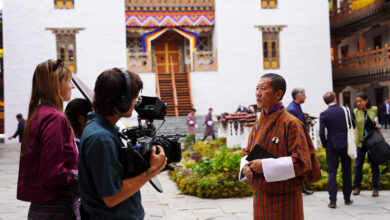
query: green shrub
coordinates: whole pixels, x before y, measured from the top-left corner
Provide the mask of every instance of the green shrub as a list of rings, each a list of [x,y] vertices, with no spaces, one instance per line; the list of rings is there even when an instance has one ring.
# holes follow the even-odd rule
[[[201,157],[208,157],[210,158],[214,156],[215,151],[221,147],[221,146],[226,145],[226,138],[220,138],[214,141],[199,141],[194,144],[192,150],[197,153],[200,154]]]
[[[188,133],[184,140],[184,144],[186,149],[190,149],[194,144],[195,140],[195,134],[189,133]]]
[[[220,139],[210,142],[197,142],[192,149],[202,155],[201,161],[196,161],[188,157],[183,157],[182,164],[183,162],[184,167],[171,172],[171,179],[177,182],[178,187],[181,191],[181,193],[205,198],[227,198],[251,196],[252,194],[252,188],[244,182],[238,181],[238,175],[241,156],[241,151],[229,149],[225,146],[226,140],[224,139]]]

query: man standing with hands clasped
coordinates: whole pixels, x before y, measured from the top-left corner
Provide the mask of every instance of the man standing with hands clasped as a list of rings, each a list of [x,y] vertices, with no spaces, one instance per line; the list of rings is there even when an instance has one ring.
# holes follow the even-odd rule
[[[269,73],[262,76],[259,81],[256,88],[256,98],[258,107],[262,109],[261,115],[255,123],[249,136],[248,146],[243,151],[243,158],[241,159],[240,174],[239,179],[244,180],[243,175],[247,178],[247,182],[253,187],[254,197],[254,219],[304,219],[303,208],[302,185],[305,183],[311,183],[320,179],[320,171],[311,139],[302,124],[297,118],[287,112],[281,102],[286,90],[286,83],[283,77],[277,74]],[[270,158],[266,159],[256,159],[249,162],[246,160],[247,156],[256,145],[258,145],[266,151],[275,156],[277,159]]]

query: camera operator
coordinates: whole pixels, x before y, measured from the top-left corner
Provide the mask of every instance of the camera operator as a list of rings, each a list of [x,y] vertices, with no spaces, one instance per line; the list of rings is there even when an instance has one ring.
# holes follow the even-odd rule
[[[143,84],[140,78],[137,74],[121,69],[114,68],[105,71],[99,75],[95,84],[93,106],[95,111],[88,114],[91,119],[85,128],[81,137],[81,146],[79,160],[79,180],[80,192],[84,209],[89,214],[91,219],[144,219],[144,211],[141,202],[140,188],[164,168],[167,160],[165,156],[164,151],[160,146],[153,146],[150,159],[150,168],[145,172],[137,176],[126,179],[122,179],[124,168],[119,160],[118,149],[122,144],[118,134],[118,127],[114,126],[121,117],[130,117],[134,108],[137,103],[137,98],[141,89],[143,88]],[[159,153],[155,152],[157,148]]]

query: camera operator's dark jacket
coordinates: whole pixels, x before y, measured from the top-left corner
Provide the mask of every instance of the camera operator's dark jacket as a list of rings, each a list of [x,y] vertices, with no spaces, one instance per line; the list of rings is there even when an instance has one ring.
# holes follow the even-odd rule
[[[113,126],[110,122],[98,114],[90,112],[88,115],[91,119],[88,123],[83,132],[81,139],[81,143],[79,161],[79,184],[82,203],[87,213],[93,217],[90,219],[129,219],[136,220],[144,218],[144,211],[141,202],[141,195],[139,191],[129,198],[116,206],[112,208],[107,207],[103,201],[102,197],[112,196],[119,192],[122,186],[123,167],[118,158],[118,148],[121,144],[118,134],[118,128]]]

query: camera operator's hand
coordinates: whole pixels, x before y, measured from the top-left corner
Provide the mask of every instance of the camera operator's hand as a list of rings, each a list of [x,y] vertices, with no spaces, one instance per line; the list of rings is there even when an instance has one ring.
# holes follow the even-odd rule
[[[167,163],[167,159],[165,156],[165,154],[163,149],[161,146],[157,145],[158,146],[153,146],[151,153],[150,162],[150,167],[147,172],[147,175],[151,176],[149,177],[151,178],[155,176],[164,169]],[[156,153],[156,149],[158,149],[159,153],[157,155]]]

